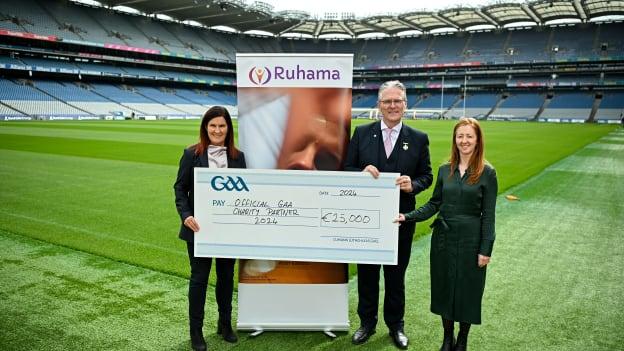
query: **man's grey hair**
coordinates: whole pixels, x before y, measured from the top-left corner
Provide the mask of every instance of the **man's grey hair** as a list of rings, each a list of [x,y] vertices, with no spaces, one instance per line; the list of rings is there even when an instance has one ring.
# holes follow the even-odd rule
[[[387,81],[382,84],[379,88],[378,95],[378,100],[380,101],[382,97],[382,93],[387,89],[392,88],[398,88],[402,91],[403,99],[407,101],[406,93],[406,89],[404,85],[404,84],[397,80],[393,80],[391,81]]]

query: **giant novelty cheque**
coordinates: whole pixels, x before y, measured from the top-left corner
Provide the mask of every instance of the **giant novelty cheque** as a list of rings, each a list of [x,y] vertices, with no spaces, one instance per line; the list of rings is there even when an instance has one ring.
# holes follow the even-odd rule
[[[259,259],[379,264],[397,264],[398,225],[392,221],[399,212],[398,205],[399,190],[395,183],[397,173],[382,173],[377,180],[367,173],[354,172],[277,170],[195,168],[195,215],[202,229],[196,235],[195,256]]]

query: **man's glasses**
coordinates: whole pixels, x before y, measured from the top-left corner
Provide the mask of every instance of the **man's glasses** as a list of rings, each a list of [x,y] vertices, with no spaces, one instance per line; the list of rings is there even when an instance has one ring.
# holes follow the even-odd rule
[[[406,100],[402,99],[389,99],[387,100],[380,100],[380,102],[382,105],[389,106],[393,104],[395,105],[399,105],[403,103]]]

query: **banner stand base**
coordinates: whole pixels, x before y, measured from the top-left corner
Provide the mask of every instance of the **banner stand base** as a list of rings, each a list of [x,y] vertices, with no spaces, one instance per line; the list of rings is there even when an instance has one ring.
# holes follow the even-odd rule
[[[238,307],[237,330],[260,334],[266,331],[311,331],[322,332],[331,337],[327,332],[333,333],[350,329],[348,302],[348,284],[258,284],[238,283]]]
[[[335,336],[334,332],[349,331],[350,327],[349,322],[343,325],[333,324],[326,324],[320,325],[292,323],[285,324],[277,323],[266,324],[261,326],[256,324],[254,325],[238,322],[236,328],[237,331],[251,331],[250,336],[254,337],[268,331],[313,331],[322,332],[328,336],[334,338]]]
[[[324,330],[323,333],[327,336],[332,339],[335,339],[337,337],[336,334],[335,334],[330,330]]]
[[[251,332],[249,336],[249,337],[254,338],[259,336],[264,333],[265,330],[263,329],[255,329],[255,331]],[[331,329],[325,329],[326,330],[323,330],[324,335],[325,335],[331,339],[333,339],[337,338],[337,335],[331,331],[333,330]],[[237,328],[237,330],[243,330],[238,328]]]
[[[263,329],[260,329],[256,330],[254,332],[250,333],[250,337],[254,338],[258,336],[264,332],[264,330]]]

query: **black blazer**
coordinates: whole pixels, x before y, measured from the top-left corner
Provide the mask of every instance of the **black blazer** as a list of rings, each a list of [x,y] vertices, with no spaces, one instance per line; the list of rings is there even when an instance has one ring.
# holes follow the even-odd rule
[[[433,177],[430,160],[428,135],[403,124],[397,140],[399,155],[398,153],[397,169],[401,174],[410,176],[412,181],[413,193],[400,192],[400,209],[402,213],[413,210],[415,206],[415,195],[431,186]],[[381,167],[380,163],[379,146],[382,139],[381,122],[377,121],[369,124],[356,127],[348,148],[345,164],[345,171],[361,171],[368,165],[374,165],[377,169]],[[407,150],[402,146],[407,144]]]
[[[174,184],[175,202],[178,213],[182,222],[179,233],[179,238],[192,243],[194,239],[194,232],[183,224],[184,219],[194,214],[194,167],[209,167],[207,153],[205,152],[200,155],[195,155],[195,147],[193,146],[185,149],[181,158],[178,171],[177,178]],[[228,155],[228,168],[246,168],[246,164],[243,152],[239,152],[238,159],[231,159]]]

